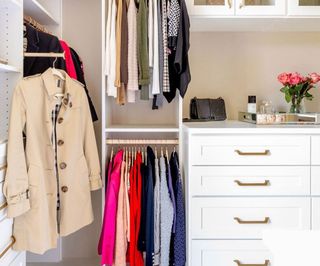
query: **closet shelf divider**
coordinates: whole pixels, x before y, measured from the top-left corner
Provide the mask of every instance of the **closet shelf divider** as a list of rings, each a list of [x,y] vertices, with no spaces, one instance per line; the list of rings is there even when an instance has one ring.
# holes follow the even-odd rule
[[[8,72],[17,73],[21,73],[21,71],[16,67],[11,65],[5,64],[0,63],[0,72]]]

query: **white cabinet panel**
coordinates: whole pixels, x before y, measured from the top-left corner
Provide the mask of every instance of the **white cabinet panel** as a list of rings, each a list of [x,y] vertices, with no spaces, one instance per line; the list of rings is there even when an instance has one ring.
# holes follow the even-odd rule
[[[232,136],[210,135],[204,135],[202,136],[194,136],[191,141],[191,161],[192,165],[310,165],[310,136],[264,136],[256,135]]]
[[[313,198],[312,201],[312,230],[320,230],[320,198]]]
[[[236,166],[232,167],[224,166],[218,166],[214,167],[210,166],[192,166],[190,174],[191,196],[269,196],[302,195],[310,195],[310,166],[294,166],[290,167],[286,166],[272,166],[268,167],[260,166]],[[320,196],[320,175],[319,177],[319,194]]]
[[[320,196],[320,166],[312,166],[311,169],[311,192],[313,196]]]
[[[288,0],[288,15],[308,16],[320,16],[320,1],[318,0]]]
[[[264,245],[262,241],[256,240],[245,241],[243,240],[226,241],[220,240],[216,241],[210,240],[193,240],[191,244],[192,248],[192,261],[191,266],[237,266],[236,260],[245,265],[268,266],[273,265],[272,261],[273,261],[272,255]],[[269,260],[270,264],[264,264]]]
[[[311,139],[311,164],[314,165],[320,165],[320,136],[312,136]]]
[[[257,239],[261,238],[261,231],[267,229],[293,229],[295,230],[310,229],[310,198],[191,198],[191,207],[192,239]]]
[[[187,0],[187,5],[189,14],[192,16],[214,16],[212,15],[227,16],[234,15],[234,0]]]
[[[286,2],[283,0],[236,0],[236,15],[250,16],[265,15],[278,15],[276,16],[285,15],[286,13]]]

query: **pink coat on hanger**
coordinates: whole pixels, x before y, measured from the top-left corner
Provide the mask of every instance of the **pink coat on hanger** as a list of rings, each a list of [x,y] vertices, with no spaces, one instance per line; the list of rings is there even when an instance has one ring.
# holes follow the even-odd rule
[[[71,54],[70,49],[67,43],[62,40],[60,40],[60,44],[63,49],[65,54],[66,70],[66,71],[70,77],[77,80],[77,76],[73,60]]]
[[[106,204],[105,209],[103,225],[102,234],[100,238],[99,248],[101,252],[101,265],[111,265],[113,264],[115,244],[116,228],[116,216],[117,210],[119,189],[120,187],[121,169],[123,154],[123,150],[119,150],[115,156],[113,162],[113,166],[111,171],[110,180],[108,180],[107,195],[106,193],[105,204]]]

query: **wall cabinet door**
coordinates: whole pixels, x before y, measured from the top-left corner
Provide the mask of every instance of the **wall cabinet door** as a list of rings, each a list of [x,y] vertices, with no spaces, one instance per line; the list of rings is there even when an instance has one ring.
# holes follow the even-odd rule
[[[278,16],[285,15],[286,13],[286,1],[282,0],[235,0],[236,15],[251,16],[258,16],[264,15],[271,16],[273,15]]]
[[[288,1],[288,13],[289,15],[308,16],[319,16],[320,14],[320,0],[292,0]]]
[[[234,0],[189,0],[187,1],[188,5],[188,10],[190,14],[190,15],[197,16],[227,16],[234,15]]]

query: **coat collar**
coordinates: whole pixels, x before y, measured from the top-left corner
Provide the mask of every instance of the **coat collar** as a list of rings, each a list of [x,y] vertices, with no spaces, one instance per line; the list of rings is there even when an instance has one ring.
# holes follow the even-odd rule
[[[46,89],[49,100],[52,100],[54,97],[56,93],[56,85],[55,83],[56,81],[53,73],[52,68],[48,68],[41,76],[44,83],[45,89]],[[64,97],[62,98],[66,99],[70,99],[71,95],[73,94],[72,87],[72,80],[67,73],[63,70],[60,70],[59,68],[59,70],[65,78],[65,82]]]

